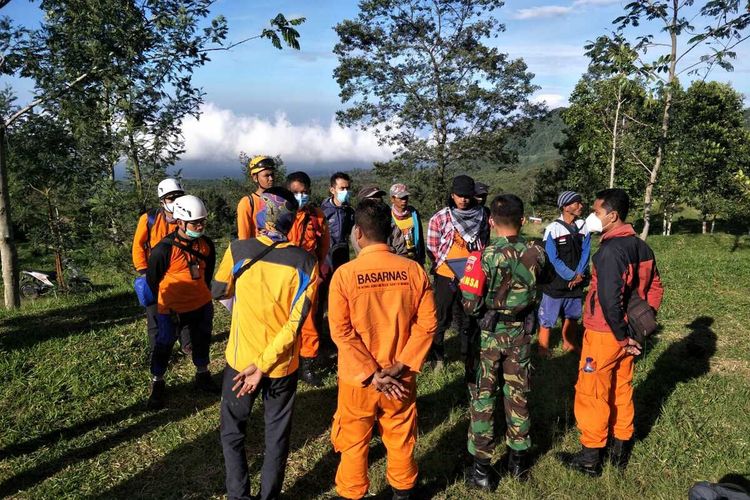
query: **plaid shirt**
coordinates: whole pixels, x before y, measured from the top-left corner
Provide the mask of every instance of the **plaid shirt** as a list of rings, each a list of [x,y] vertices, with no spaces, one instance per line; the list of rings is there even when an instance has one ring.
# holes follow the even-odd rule
[[[455,229],[452,222],[449,211],[449,207],[445,207],[432,216],[429,222],[428,226],[426,242],[427,252],[432,262],[432,272],[441,265],[445,260],[453,242]],[[481,251],[486,245],[489,238],[488,226],[484,224],[484,229],[477,240],[478,250]]]

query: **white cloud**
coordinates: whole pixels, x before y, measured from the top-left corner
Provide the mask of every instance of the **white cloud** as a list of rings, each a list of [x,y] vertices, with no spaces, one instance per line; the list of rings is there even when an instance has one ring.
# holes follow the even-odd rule
[[[559,94],[553,94],[539,94],[533,97],[531,102],[540,103],[544,102],[549,109],[554,109],[563,106],[567,106],[568,102],[567,97]]]
[[[548,5],[546,6],[540,6],[528,8],[518,9],[513,16],[514,19],[525,20],[530,19],[554,17],[560,15],[564,15],[572,12],[573,7],[567,6],[560,6]]]
[[[292,124],[283,113],[278,113],[273,120],[252,116],[238,115],[229,110],[222,109],[211,103],[202,106],[200,120],[192,118],[185,121],[183,125],[186,152],[182,159],[212,163],[236,161],[241,151],[251,154],[264,154],[279,155],[287,162],[301,162],[306,163],[355,161],[364,162],[383,161],[391,158],[391,150],[387,147],[378,145],[374,132],[340,127],[333,118],[328,125],[322,125],[318,123]]]
[[[512,16],[514,19],[523,20],[553,17],[572,13],[578,10],[577,7],[592,6],[604,6],[621,2],[621,0],[576,0],[569,5],[544,5],[527,8],[517,9]]]

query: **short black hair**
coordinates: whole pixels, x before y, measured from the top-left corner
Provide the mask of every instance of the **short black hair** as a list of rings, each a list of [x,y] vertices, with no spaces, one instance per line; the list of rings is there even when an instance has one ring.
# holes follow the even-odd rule
[[[378,199],[366,198],[359,202],[355,210],[355,223],[370,241],[386,243],[391,232],[391,211],[388,205]]]
[[[335,187],[338,179],[342,179],[351,182],[351,179],[349,175],[343,172],[335,172],[330,178],[330,185],[331,187]]]
[[[522,224],[522,220],[524,215],[524,205],[522,200],[517,196],[513,194],[501,194],[494,198],[491,205],[491,215],[496,225],[520,228]]]
[[[618,188],[609,188],[596,193],[596,199],[602,200],[602,207],[609,213],[613,211],[616,211],[623,222],[625,221],[629,212],[630,204],[629,196],[625,190]]]
[[[301,171],[297,171],[290,174],[286,176],[286,183],[288,187],[294,182],[298,182],[304,185],[309,190],[311,186],[311,179],[307,173]]]

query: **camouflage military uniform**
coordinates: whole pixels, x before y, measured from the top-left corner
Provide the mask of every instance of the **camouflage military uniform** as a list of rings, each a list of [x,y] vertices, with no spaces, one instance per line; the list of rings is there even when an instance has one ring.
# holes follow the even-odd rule
[[[464,308],[471,314],[480,317],[481,334],[479,358],[475,384],[470,384],[471,402],[470,406],[471,418],[468,439],[468,451],[477,458],[491,458],[495,448],[494,415],[500,384],[500,372],[502,368],[504,407],[507,425],[506,442],[510,448],[519,451],[527,450],[531,444],[529,436],[530,421],[527,406],[527,394],[529,390],[531,325],[537,300],[536,281],[540,269],[545,263],[545,254],[541,247],[518,236],[514,237],[495,237],[483,252],[472,254],[467,261],[466,272],[461,282]]]

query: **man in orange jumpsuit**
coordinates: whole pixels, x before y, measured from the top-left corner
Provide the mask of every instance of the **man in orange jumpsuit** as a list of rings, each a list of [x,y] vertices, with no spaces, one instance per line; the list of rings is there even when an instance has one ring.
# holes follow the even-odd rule
[[[394,491],[394,499],[409,499],[417,480],[417,466],[413,455],[417,435],[416,376],[429,350],[436,327],[436,311],[430,282],[424,270],[418,263],[391,253],[386,242],[391,230],[390,208],[378,200],[362,200],[356,209],[354,230],[356,239],[362,250],[356,259],[341,266],[333,275],[329,299],[329,320],[332,338],[338,348],[338,404],[331,433],[334,449],[342,455],[336,476],[336,491],[342,498],[359,499],[366,495],[369,485],[367,472],[369,444],[376,421],[387,452],[387,479]]]
[[[582,448],[576,455],[563,454],[562,461],[569,467],[596,477],[602,473],[602,452],[610,439],[608,454],[609,462],[623,470],[627,464],[634,430],[633,379],[634,357],[640,354],[642,346],[631,337],[626,315],[628,298],[636,294],[656,311],[662,302],[663,290],[653,251],[636,234],[631,225],[625,222],[629,209],[629,197],[623,189],[607,189],[597,193],[592,214],[586,219],[585,226],[590,232],[602,234],[599,248],[592,260],[592,279],[586,300],[583,320],[585,328],[574,407]]]
[[[167,234],[171,233],[177,229],[177,223],[173,216],[173,206],[176,199],[185,194],[183,187],[178,179],[170,178],[165,178],[157,185],[157,193],[160,204],[159,208],[154,208],[142,214],[139,220],[134,236],[132,248],[132,257],[134,268],[140,275],[145,276],[148,265],[148,261],[151,251]],[[156,319],[157,311],[156,303],[146,307],[147,328],[149,341],[149,357],[153,350],[158,328]],[[192,349],[188,332],[184,330],[180,337],[181,352],[186,355],[190,354]]]
[[[249,175],[256,186],[256,191],[247,196],[243,197],[240,201],[237,208],[237,231],[238,239],[242,240],[254,238],[258,236],[258,231],[265,225],[259,222],[265,212],[265,205],[260,195],[273,186],[276,166],[274,159],[268,156],[255,156],[249,162],[247,167]]]
[[[293,225],[288,235],[288,239],[290,243],[299,247],[316,257],[319,268],[319,275],[321,280],[326,279],[330,268],[327,262],[327,257],[330,246],[330,232],[326,218],[322,211],[319,207],[310,204],[311,180],[305,172],[293,172],[286,177],[287,189],[293,194],[299,205]],[[318,306],[317,287],[312,302],[311,313],[306,316],[301,332],[300,365],[299,371],[300,377],[306,383],[316,387],[323,385],[319,377],[315,374],[313,363],[318,354],[320,338],[315,323],[316,310]]]

